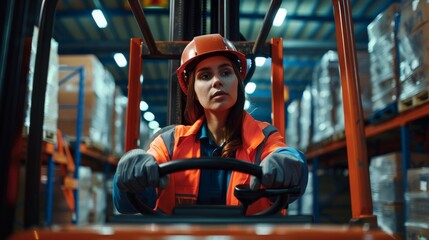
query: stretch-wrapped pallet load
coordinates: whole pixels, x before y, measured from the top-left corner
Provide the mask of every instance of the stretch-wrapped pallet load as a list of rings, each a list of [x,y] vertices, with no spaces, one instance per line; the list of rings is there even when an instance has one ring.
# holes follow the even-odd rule
[[[126,112],[128,100],[118,86],[115,90],[114,105],[114,109],[112,125],[113,125],[112,130],[112,151],[115,156],[119,157],[124,154],[125,139],[126,119]]]
[[[399,30],[398,39],[400,62],[400,76],[401,86],[398,106],[400,111],[403,111],[419,105],[428,101],[429,81],[429,2],[425,0],[421,0],[417,1],[413,1],[403,4],[401,11],[401,22]]]
[[[335,51],[329,51],[323,55],[319,63],[316,67],[313,74],[312,86],[313,110],[314,116],[313,121],[313,134],[312,141],[315,143],[321,142],[334,134],[334,124],[335,119],[334,106],[337,95],[335,85],[339,85],[338,56]]]
[[[405,233],[404,216],[404,190],[402,186],[403,179],[402,166],[403,157],[401,152],[394,152],[371,158],[369,169],[374,214],[377,216],[379,226],[390,233],[403,235]],[[429,154],[411,153],[411,167],[420,166],[428,163]]]
[[[93,171],[92,173],[91,192],[94,204],[93,208],[90,211],[89,218],[89,222],[97,224],[104,224],[106,221],[107,201],[106,180],[105,173]]]
[[[300,101],[299,99],[295,99],[288,105],[287,110],[287,122],[286,137],[286,141],[289,146],[293,147],[298,148],[301,127],[299,122],[300,116]]]
[[[300,115],[299,122],[300,130],[299,145],[298,145],[301,150],[305,151],[311,143],[312,129],[312,121],[313,123],[312,116],[312,99],[311,88],[308,84],[304,90],[301,98],[300,105]]]
[[[370,61],[370,73],[372,89],[372,111],[376,111],[385,109],[388,106],[396,103],[398,99],[399,83],[399,78],[396,73],[397,55],[395,36],[395,27],[398,23],[397,19],[400,9],[400,5],[395,3],[390,5],[387,9],[378,15],[367,27],[369,43],[368,44],[368,50]]]
[[[56,142],[56,136],[58,116],[58,68],[58,43],[53,39],[51,39],[51,44],[49,60],[46,90],[44,108],[43,131],[43,138],[45,141]],[[34,27],[31,49],[30,61],[28,79],[27,92],[26,109],[24,123],[24,133],[27,134],[30,126],[31,118],[31,101],[33,90],[33,85],[34,73],[36,68],[35,64],[37,49],[38,28]]]
[[[317,143],[332,136],[343,139],[345,126],[344,117],[344,108],[340,75],[339,69],[338,56],[337,52],[333,51],[328,51],[322,58],[319,65],[316,68],[313,76],[312,93],[314,118],[313,127],[313,137],[312,142]],[[372,110],[370,77],[369,72],[369,58],[366,52],[357,51],[357,56],[359,81],[363,114],[364,119],[368,119]]]
[[[405,196],[407,215],[406,223],[405,223],[407,235],[407,239],[429,239],[429,167],[421,167],[419,168],[412,168],[408,170],[407,175],[407,191]],[[429,156],[426,161],[429,162]]]
[[[372,111],[372,90],[370,68],[370,58],[368,52],[364,51],[357,51],[357,61],[358,65],[359,81],[361,94],[361,98],[363,114],[364,119],[367,120],[369,119]]]
[[[369,119],[372,111],[372,102],[371,98],[372,94],[370,72],[370,66],[369,53],[362,51],[357,51],[356,54],[357,58],[359,79],[358,78],[360,88],[362,109],[363,113],[363,117],[366,121]],[[334,132],[338,133],[342,132],[345,128],[344,107],[343,97],[342,92],[342,85],[341,80],[335,88],[335,94],[337,94],[335,105],[335,111]]]
[[[112,76],[104,67],[95,55],[60,55],[59,62],[63,68],[60,72],[59,105],[59,111],[58,128],[66,135],[71,138],[76,137],[76,129],[78,113],[78,107],[83,107],[82,140],[95,147],[105,150],[111,149],[111,125],[113,110],[113,99],[115,87],[114,80]],[[79,105],[79,90],[81,89],[79,83],[82,79],[83,82],[83,104]],[[83,68],[83,74],[73,74],[73,72]]]

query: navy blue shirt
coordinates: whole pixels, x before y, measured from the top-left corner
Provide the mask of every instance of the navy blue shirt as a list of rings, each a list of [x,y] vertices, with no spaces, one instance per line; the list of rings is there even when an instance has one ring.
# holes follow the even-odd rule
[[[226,195],[229,183],[231,171],[212,169],[201,169],[200,175],[199,192],[197,202],[199,204],[203,204],[210,205],[208,204],[222,205],[226,205]],[[223,146],[218,146],[209,136],[208,131],[207,124],[205,121],[197,135],[200,141],[200,148],[202,157],[212,157],[221,156]]]

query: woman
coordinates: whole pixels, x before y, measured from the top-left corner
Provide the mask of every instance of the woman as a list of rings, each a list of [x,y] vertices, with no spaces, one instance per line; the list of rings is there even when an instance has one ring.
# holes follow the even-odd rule
[[[120,159],[114,179],[113,197],[116,208],[123,213],[133,213],[137,211],[129,204],[125,191],[139,193],[141,198],[156,209],[166,213],[171,213],[173,208],[180,204],[214,204],[239,205],[238,201],[233,195],[233,188],[238,184],[250,184],[252,190],[258,189],[261,184],[265,187],[280,187],[301,186],[301,196],[306,187],[308,171],[304,155],[298,150],[286,146],[282,136],[276,131],[270,131],[274,126],[253,119],[244,109],[245,96],[243,80],[245,76],[247,64],[245,56],[236,50],[232,43],[218,34],[210,34],[196,37],[187,45],[182,54],[181,65],[177,70],[178,80],[181,88],[187,97],[185,117],[189,125],[177,125],[171,130],[169,136],[164,134],[155,138],[147,152],[140,150],[133,150],[127,153]],[[197,158],[202,156],[212,157],[216,156],[233,158],[261,165],[263,176],[261,182],[254,177],[240,172],[208,169],[190,170],[174,173],[168,177],[158,178],[158,164],[177,159]],[[247,215],[259,212],[269,207],[270,203],[269,199],[260,199],[248,208]],[[300,196],[294,196],[290,202]]]

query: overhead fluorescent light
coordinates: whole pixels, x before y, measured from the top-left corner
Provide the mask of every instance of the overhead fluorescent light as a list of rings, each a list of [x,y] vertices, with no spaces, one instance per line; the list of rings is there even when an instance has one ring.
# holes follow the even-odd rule
[[[149,128],[154,130],[158,128],[159,128],[159,123],[156,121],[150,121],[148,124]]]
[[[251,94],[255,91],[256,87],[256,84],[252,82],[248,82],[245,87],[245,91],[247,94]]]
[[[262,66],[265,64],[266,58],[264,57],[256,57],[255,60],[255,64],[257,67],[261,67]]]
[[[155,118],[154,114],[153,113],[148,111],[149,112],[145,112],[143,116],[146,121],[150,122],[154,120]]]
[[[250,106],[250,101],[246,99],[245,102],[244,106],[244,110],[248,110]]]
[[[273,22],[273,25],[279,27],[277,26],[281,26],[284,21],[285,18],[287,14],[287,10],[284,8],[279,8],[279,10],[278,10]]]
[[[116,62],[119,67],[123,67],[127,66],[127,61],[125,57],[122,53],[115,53],[114,56],[114,58]]]
[[[146,102],[142,100],[139,105],[141,106],[139,106],[141,111],[145,111],[148,110],[148,106],[149,107],[147,103]]]
[[[94,9],[92,12],[92,16],[94,20],[99,28],[104,28],[108,26],[107,21],[103,13],[100,9]]]

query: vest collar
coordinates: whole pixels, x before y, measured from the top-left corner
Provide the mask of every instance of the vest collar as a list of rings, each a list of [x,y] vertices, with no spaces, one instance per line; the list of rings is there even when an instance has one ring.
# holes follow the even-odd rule
[[[259,121],[255,120],[252,116],[245,111],[244,114],[243,127],[242,125],[243,148],[248,154],[252,151],[255,150],[264,139],[265,137],[263,133],[263,130],[259,123]]]
[[[251,115],[244,111],[242,130],[243,145],[242,149],[248,153],[248,154],[257,148],[262,141],[264,140],[265,136],[264,137],[262,126],[259,124],[260,122],[254,119]],[[196,136],[198,132],[201,128],[205,120],[205,116],[203,115],[192,125],[188,127],[186,131],[179,137],[178,146],[183,139],[192,135]]]

